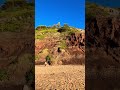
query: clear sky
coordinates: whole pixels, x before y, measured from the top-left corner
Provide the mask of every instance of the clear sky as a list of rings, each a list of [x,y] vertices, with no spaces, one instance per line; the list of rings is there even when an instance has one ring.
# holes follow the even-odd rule
[[[0,0],[0,6],[6,1],[4,0]]]
[[[84,29],[85,27],[85,0],[36,0],[35,3],[35,27],[39,26],[40,25],[52,26],[53,25],[58,23],[59,21],[62,26],[65,22],[66,23],[71,26],[78,28]]]

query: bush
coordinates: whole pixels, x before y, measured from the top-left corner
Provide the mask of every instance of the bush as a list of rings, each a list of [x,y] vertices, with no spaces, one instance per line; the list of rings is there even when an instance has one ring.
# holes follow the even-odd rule
[[[7,71],[6,73],[6,70],[0,69],[0,81],[6,80],[10,79],[8,77]]]
[[[70,29],[70,27],[66,24],[64,24],[64,26],[58,29],[58,32],[62,33],[63,32],[69,31]]]
[[[63,39],[60,43],[60,48],[62,49],[66,49],[67,47],[66,41],[64,40]]]
[[[75,34],[75,32],[73,31],[71,31],[67,34],[70,35]]]
[[[38,26],[36,29],[36,30],[47,29],[47,27],[45,26]]]
[[[59,30],[57,31],[61,33],[66,31],[66,28],[65,30],[62,26],[62,28],[58,29]]]
[[[51,59],[49,55],[46,56],[46,61],[50,61]]]
[[[32,85],[34,82],[35,75],[34,74],[35,70],[34,72],[34,68],[33,68],[28,72],[26,74],[26,80],[28,84]]]
[[[50,66],[51,64],[51,58],[48,54],[46,57],[46,61]]]
[[[26,26],[31,27],[32,27],[33,21],[33,19],[34,15],[33,17],[34,10],[33,6],[31,6],[26,3],[26,5],[21,4],[26,2],[22,2],[26,0],[24,0],[20,1],[22,0],[14,0],[14,5],[14,7],[12,3],[13,1],[9,0],[3,5],[4,6],[0,8],[0,12],[1,12],[0,16],[2,19],[0,23],[0,32],[8,31],[13,32],[17,32],[29,30],[31,29],[26,28]],[[26,7],[24,7],[20,6],[22,5]],[[1,9],[4,7],[4,10]],[[17,4],[17,8],[16,6]]]

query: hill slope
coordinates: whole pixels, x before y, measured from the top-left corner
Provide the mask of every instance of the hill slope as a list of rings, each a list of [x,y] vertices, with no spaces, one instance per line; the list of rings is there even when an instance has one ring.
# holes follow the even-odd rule
[[[84,30],[77,29],[69,26],[67,25],[62,26],[64,27],[58,27],[60,28],[54,27],[48,27],[42,26],[37,28],[35,32],[35,48],[36,60],[36,64],[42,64],[47,60],[45,60],[47,56],[49,56],[51,60],[51,63],[54,64],[83,64],[84,62],[84,52],[85,40],[85,36],[84,38],[85,33]]]
[[[28,84],[29,82],[29,85],[33,84],[34,80],[34,63],[33,65],[34,57],[34,24],[33,26],[34,18],[34,4],[25,2],[25,0],[7,0],[0,8],[0,90],[3,90],[5,87],[5,90],[9,88],[11,90],[10,88],[17,88],[15,89],[18,90],[17,87],[18,85],[18,88],[23,88],[24,84]],[[13,3],[14,1],[14,5]]]
[[[86,54],[85,52],[86,58],[86,78],[86,82],[87,84],[86,89],[95,88],[95,90],[107,90],[120,89],[120,84],[118,83],[120,79],[119,74],[120,76],[120,67],[120,41],[119,43],[120,37],[120,12],[119,10],[114,8],[104,7],[93,4],[88,4],[87,8],[86,9],[86,14],[87,18],[86,23]],[[95,6],[94,8],[92,7]]]
[[[94,52],[98,52],[96,53],[94,53],[94,54],[90,52],[88,53],[91,55],[93,55],[93,58],[95,57],[97,53],[98,53],[98,57],[104,56],[101,60],[97,61],[100,62],[103,64],[107,64],[103,66],[110,65],[117,66],[115,65],[119,66],[120,58],[119,60],[120,56],[120,55],[116,54],[119,53],[119,48],[120,44],[119,39],[120,41],[120,18],[119,14],[120,16],[120,11],[116,8],[112,8],[99,6],[95,4],[92,4],[88,3],[86,8],[87,12],[86,14],[87,18],[86,25],[86,49],[93,48],[97,50],[93,51]],[[92,66],[94,65],[88,64]],[[95,7],[95,11],[94,9]],[[89,57],[88,59],[90,59]],[[91,59],[93,60],[95,59]],[[88,55],[87,53],[89,52],[86,53]],[[89,64],[89,61],[88,62]]]

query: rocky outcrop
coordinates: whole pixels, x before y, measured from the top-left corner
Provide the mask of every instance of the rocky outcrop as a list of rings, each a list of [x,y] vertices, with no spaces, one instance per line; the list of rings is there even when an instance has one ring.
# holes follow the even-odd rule
[[[94,48],[98,49],[99,48],[103,48],[104,51],[102,52],[106,52],[109,57],[111,56],[113,59],[113,63],[114,61],[119,63],[120,61],[120,55],[116,53],[120,53],[118,49],[120,46],[120,41],[119,43],[120,37],[120,18],[118,17],[96,17],[90,20],[90,21],[86,23],[86,48]]]
[[[33,48],[34,48],[34,44],[32,44],[34,40],[34,38],[32,41],[32,36],[29,35],[27,36],[22,33],[16,34],[18,33],[12,33],[2,32],[4,33],[0,33],[0,65],[2,68],[8,65],[13,61],[18,59],[21,55],[21,54],[25,53],[29,53],[33,54],[34,53]],[[4,37],[4,38],[1,37],[5,36]]]
[[[112,14],[112,10],[110,9],[111,12],[109,13],[110,12],[105,13],[108,15],[100,14],[106,12],[105,8],[103,8],[103,10],[98,9],[100,8],[95,8],[96,10],[95,12],[94,8],[90,9],[87,6],[88,10],[87,12],[91,13],[89,19],[86,20],[86,27],[85,31],[86,35],[85,37],[86,37],[85,56],[86,77],[86,83],[89,85],[85,88],[88,90],[91,88],[95,88],[97,90],[107,90],[112,89],[110,90],[117,88],[119,89],[120,87],[119,83],[118,83],[120,79],[119,80],[120,62],[120,41],[119,43],[120,35],[120,17],[116,15]],[[100,13],[93,16],[93,14],[97,11],[102,12]],[[94,17],[91,17],[92,16]]]
[[[34,66],[34,47],[35,49],[34,44],[34,39],[31,34],[27,35],[29,34],[22,33],[6,32],[0,32],[0,74],[1,76],[3,71],[4,73],[5,71],[4,75],[3,73],[4,77],[0,77],[0,86],[6,87],[6,88],[5,90],[9,89],[8,85],[14,86],[9,88],[11,88],[10,90],[12,90],[12,88],[16,88],[18,87],[16,86],[17,84],[19,88],[21,87],[22,89],[22,86],[19,85],[24,85],[26,82],[31,84],[31,81],[28,80],[29,76],[26,76],[26,73],[30,71]],[[32,78],[33,73],[29,75],[31,76]],[[2,87],[1,88],[2,90]]]
[[[67,38],[66,41],[68,47],[73,46],[77,46],[78,48],[82,48],[80,47],[85,46],[85,33],[72,33],[72,34],[66,37]]]
[[[22,90],[24,84],[30,84],[32,83],[34,79],[30,78],[29,80],[29,77],[33,77],[34,75],[34,73],[32,72],[28,73],[34,66],[34,34],[33,15],[34,9],[31,7],[35,7],[31,4],[33,3],[30,4],[23,0],[22,1],[18,0],[16,1],[12,1],[12,2],[9,0],[10,1],[6,1],[2,6],[0,6],[1,17],[0,18],[0,90],[1,90],[4,88],[6,89],[4,90],[10,89],[10,90],[14,89],[19,90],[18,88],[20,88]],[[26,76],[26,73],[30,74]],[[30,6],[31,8],[28,7]],[[14,10],[12,9],[15,8]]]
[[[63,33],[65,32],[61,32],[59,34],[58,30],[57,32],[53,32],[51,33],[48,31],[49,32],[45,34],[48,35],[43,39],[42,40],[38,39],[34,40],[36,41],[35,45],[35,49],[36,59],[35,64],[41,64],[43,65],[45,61],[45,57],[48,55],[52,56],[51,57],[51,61],[53,62],[52,65],[58,64],[62,65],[61,64],[65,65],[63,64],[84,64],[85,58],[85,31],[83,30],[79,30],[71,28],[70,30],[74,30],[70,32],[74,32],[72,34],[68,33],[71,31],[67,30],[65,31],[66,34]],[[54,31],[56,30],[55,28]],[[38,34],[37,32],[36,35]]]

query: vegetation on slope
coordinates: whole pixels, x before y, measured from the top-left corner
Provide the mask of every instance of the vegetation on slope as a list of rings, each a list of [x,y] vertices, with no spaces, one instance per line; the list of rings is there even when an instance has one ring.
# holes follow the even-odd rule
[[[0,7],[0,31],[4,32],[6,31],[15,32],[19,32],[28,30],[29,27],[30,29],[32,25],[33,27],[34,8],[33,9],[34,4],[26,2],[25,0],[14,0],[14,3],[12,0],[8,0],[8,2],[7,0],[5,4]]]
[[[34,39],[33,35],[34,31],[34,4],[26,1],[27,0],[6,0],[6,1],[0,8],[0,32],[1,40],[0,38],[1,43],[0,44],[1,51],[2,53],[0,55],[0,85],[6,86],[6,87],[11,84],[16,85],[22,85],[26,84],[30,86],[32,85],[30,84],[34,84],[34,71],[31,70],[34,70],[34,49],[33,50],[34,44]],[[27,31],[27,35],[26,33]],[[28,51],[29,50],[31,51]]]
[[[119,10],[119,8],[112,8],[98,5],[94,3],[87,2],[86,5],[86,20],[88,21],[93,18],[98,17],[110,17],[119,16],[120,15]]]
[[[81,30],[78,29],[70,26],[66,24],[62,25],[64,26],[59,26],[58,24],[51,27],[43,26],[41,26],[37,27],[35,31],[35,37],[36,55],[35,54],[36,59],[34,60],[39,61],[45,61],[45,59],[48,55],[50,57],[53,64],[56,64],[57,61],[59,61],[64,58],[68,58],[67,54],[68,55],[69,54],[68,50],[69,46],[68,46],[66,41],[67,39],[67,37],[71,36],[71,35],[76,33],[77,34],[81,33]]]

